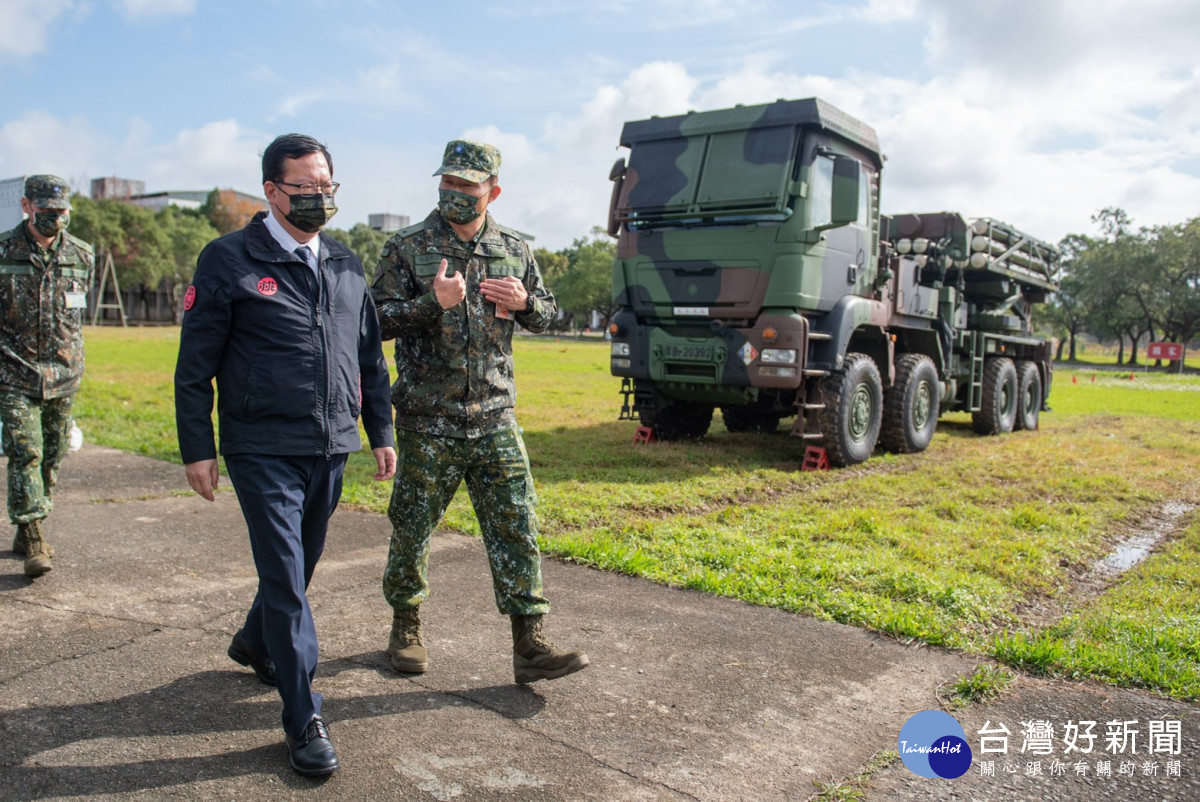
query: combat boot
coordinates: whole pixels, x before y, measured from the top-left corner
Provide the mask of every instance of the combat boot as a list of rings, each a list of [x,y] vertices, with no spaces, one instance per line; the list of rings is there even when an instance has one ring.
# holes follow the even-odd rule
[[[25,531],[25,553],[24,572],[27,577],[35,578],[52,570],[50,547],[45,541],[38,523],[34,522],[27,525]]]
[[[387,651],[391,665],[399,673],[419,674],[424,673],[428,666],[428,657],[426,649],[423,645],[418,607],[395,612]]]
[[[26,524],[18,524],[14,538],[12,549],[13,552],[20,556],[27,556],[27,529],[32,526],[36,526],[40,527],[37,522]],[[46,544],[49,555],[52,559],[55,555],[55,550],[53,546]]]
[[[588,656],[581,650],[560,650],[543,635],[543,615],[511,615],[514,654],[513,661],[515,682],[525,684],[544,679],[555,679],[583,669],[589,664]]]

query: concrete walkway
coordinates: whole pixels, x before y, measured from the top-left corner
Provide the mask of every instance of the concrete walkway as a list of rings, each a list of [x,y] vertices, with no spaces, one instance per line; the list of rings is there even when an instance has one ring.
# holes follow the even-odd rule
[[[508,622],[495,611],[482,548],[477,540],[449,534],[436,535],[431,563],[433,596],[423,608],[431,671],[414,680],[391,672],[384,652],[391,616],[379,589],[390,529],[382,516],[342,510],[334,516],[326,552],[310,588],[322,651],[317,683],[343,769],[324,781],[294,775],[283,748],[278,696],[224,654],[257,586],[243,521],[226,481],[215,505],[191,495],[179,466],[89,445],[66,461],[47,532],[58,553],[53,572],[30,582],[4,540],[0,553],[0,798],[9,799],[80,798],[503,800],[787,800],[812,798],[823,784],[854,776],[880,752],[895,749],[900,728],[914,712],[939,708],[939,689],[978,664],[977,658],[932,648],[913,648],[861,630],[549,560],[545,566],[552,639],[588,650],[592,667],[568,678],[523,687],[513,684]],[[918,777],[897,761],[876,774],[862,790],[871,799],[1200,799],[1200,714],[1194,706],[1100,686],[1021,679],[998,703],[955,712],[977,757],[996,759],[994,778],[976,767],[955,781]],[[1020,754],[1022,720],[1097,719],[1147,722],[1168,717],[1183,723],[1179,755],[1138,755],[1135,776],[1117,774],[1121,756],[1112,756],[1112,777],[1053,772],[1046,756],[1041,775],[1025,773],[1035,757]],[[1001,720],[1013,733],[1007,761],[979,754],[978,728]],[[1167,759],[1179,761],[1179,777],[1167,776]],[[1160,764],[1155,775],[1141,772],[1152,759]]]

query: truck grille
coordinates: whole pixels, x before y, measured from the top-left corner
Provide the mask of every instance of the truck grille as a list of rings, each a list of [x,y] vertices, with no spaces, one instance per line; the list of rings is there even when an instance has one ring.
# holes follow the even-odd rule
[[[715,381],[717,377],[717,366],[710,364],[695,364],[665,363],[664,368],[666,376],[672,378],[701,378]]]

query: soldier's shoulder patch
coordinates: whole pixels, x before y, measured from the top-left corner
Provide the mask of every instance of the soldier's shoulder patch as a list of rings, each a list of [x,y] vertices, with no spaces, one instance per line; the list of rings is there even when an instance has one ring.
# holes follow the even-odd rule
[[[518,240],[527,241],[532,239],[531,235],[525,233],[515,229],[499,224],[497,224],[497,228],[500,234],[507,237]]]
[[[66,236],[73,245],[80,250],[90,255],[94,255],[94,249],[92,244],[76,237],[68,233]]]
[[[394,239],[405,239],[421,232],[425,229],[426,221],[423,220],[419,222],[400,229],[395,232],[392,237]]]

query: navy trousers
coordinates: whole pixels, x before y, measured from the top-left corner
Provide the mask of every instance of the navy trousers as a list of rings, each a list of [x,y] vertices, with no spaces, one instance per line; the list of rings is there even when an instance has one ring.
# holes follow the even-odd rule
[[[286,733],[300,739],[312,717],[320,713],[322,697],[311,689],[318,661],[317,636],[306,590],[324,547],[328,522],[340,498],[346,455],[303,457],[242,454],[225,456],[225,464],[245,518],[259,581],[258,590],[241,632],[249,647],[270,657],[274,663],[279,693],[283,702],[283,726]]]

